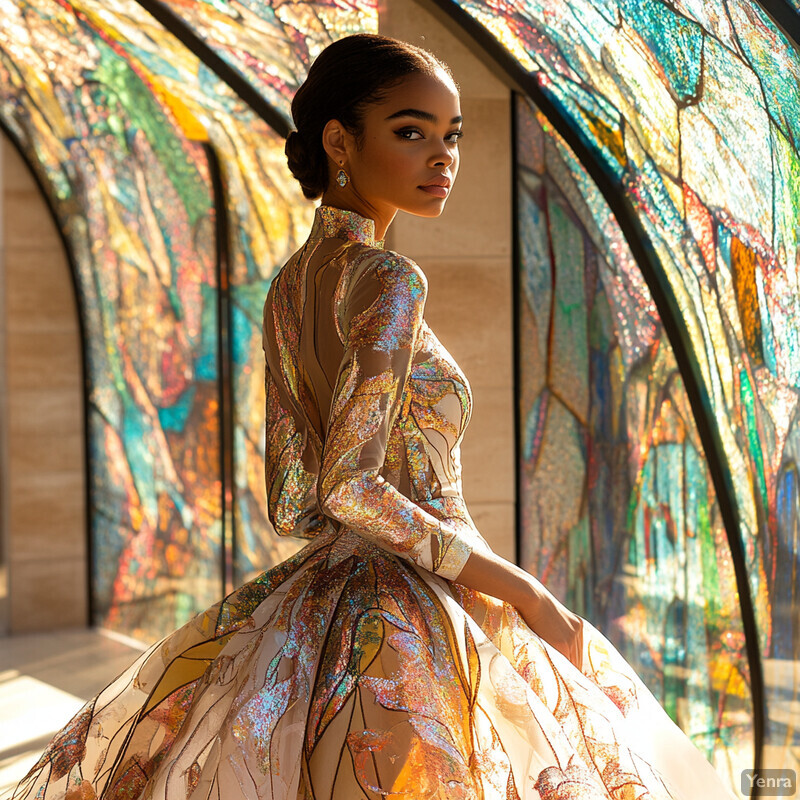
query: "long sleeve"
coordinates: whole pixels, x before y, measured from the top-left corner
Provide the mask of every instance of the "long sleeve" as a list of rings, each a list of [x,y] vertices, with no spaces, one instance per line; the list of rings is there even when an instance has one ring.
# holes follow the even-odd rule
[[[472,551],[471,545],[452,527],[421,508],[381,476],[390,432],[399,414],[408,414],[402,403],[421,326],[427,288],[424,276],[413,262],[388,251],[377,256],[349,280],[342,279],[346,294],[337,297],[338,318],[345,349],[333,396],[318,485],[320,509],[383,548],[445,578],[455,579]]]
[[[324,521],[317,508],[316,497],[316,476],[306,471],[302,462],[304,439],[302,432],[298,431],[291,413],[285,409],[275,382],[267,368],[265,381],[266,397],[266,435],[265,474],[267,494],[268,518],[278,534],[312,539],[321,527]]]

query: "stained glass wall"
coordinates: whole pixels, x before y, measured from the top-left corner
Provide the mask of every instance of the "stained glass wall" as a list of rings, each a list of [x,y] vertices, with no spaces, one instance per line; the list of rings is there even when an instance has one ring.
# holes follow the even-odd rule
[[[218,430],[197,423],[213,421],[218,403],[217,278],[214,250],[215,209],[204,150],[194,130],[176,115],[168,95],[156,95],[147,71],[123,57],[114,38],[88,14],[54,3],[23,6],[5,1],[0,9],[2,110],[4,123],[29,156],[51,194],[75,262],[86,336],[86,358],[90,380],[87,428],[92,469],[91,478],[95,612],[99,622],[137,634],[137,606],[145,600],[163,621],[172,620],[219,594],[222,539],[218,463],[221,454]]]
[[[622,195],[633,229],[638,230],[677,313],[672,321],[688,343],[722,461],[729,476],[740,529],[726,532],[741,541],[755,614],[758,643],[768,688],[767,763],[771,766],[792,766],[792,749],[800,743],[790,709],[797,702],[800,641],[798,636],[797,435],[800,318],[797,298],[800,197],[800,60],[797,50],[757,3],[735,0],[715,4],[654,0],[601,3],[579,0],[553,5],[532,0],[513,4],[491,0],[459,0],[452,4],[482,26],[509,55],[523,84],[528,78],[602,171],[612,191]]]
[[[698,433],[673,353],[644,279],[609,208],[571,150],[526,100],[518,100],[517,129],[519,264],[518,329],[521,436],[520,489],[521,505],[520,558],[522,565],[608,634],[678,723],[733,782],[740,771],[753,763],[752,707],[744,638],[729,547]]]
[[[87,342],[94,622],[146,640],[162,635],[214,601],[226,587],[287,557],[297,544],[269,535],[263,483],[263,357],[260,344],[261,307],[270,277],[308,231],[311,210],[286,170],[282,141],[217,76],[135,2],[0,2],[0,117],[48,189],[74,261]],[[253,31],[259,14],[272,28],[258,63],[245,59],[254,68],[279,61],[269,54],[291,55],[292,81],[282,72],[274,100],[285,114],[291,92],[318,48],[354,28],[375,29],[375,10],[363,4],[337,19],[320,4],[286,4],[276,17],[270,4],[254,4],[238,29]],[[218,212],[226,216],[229,240],[218,242]],[[223,191],[214,193],[212,172],[218,162]],[[225,479],[223,453],[232,452],[233,473]],[[233,423],[226,426],[219,412],[227,401]]]
[[[286,169],[282,139],[260,124],[255,135],[240,135],[225,144],[228,158],[239,162],[235,184],[231,184],[231,266],[229,278],[230,316],[230,348],[233,420],[233,490],[231,500],[234,534],[232,584],[238,585],[289,553],[296,546],[275,537],[265,539],[264,530],[271,530],[266,517],[263,472],[263,356],[261,348],[261,318],[264,299],[272,275],[308,233],[311,209]],[[201,1],[189,3],[166,0],[160,4],[247,81],[290,126],[290,101],[316,55],[334,39],[356,32],[378,32],[377,0],[322,0],[291,2],[256,0],[232,4]],[[267,142],[254,144],[260,136]]]

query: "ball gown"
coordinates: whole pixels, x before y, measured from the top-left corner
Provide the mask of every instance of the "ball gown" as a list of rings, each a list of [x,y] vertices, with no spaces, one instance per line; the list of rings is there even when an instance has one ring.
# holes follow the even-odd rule
[[[307,539],[304,549],[246,584],[149,649],[128,670],[91,700],[55,738],[14,794],[15,800],[133,800],[137,798],[216,800],[348,800],[392,798],[467,800],[732,797],[710,764],[670,719],[628,664],[601,633],[585,621],[581,670],[532,632],[513,606],[459,584],[457,578],[472,550],[490,547],[475,528],[462,497],[459,446],[471,413],[470,384],[423,319],[427,283],[418,265],[376,241],[373,220],[325,204],[317,209],[310,237],[273,280],[264,307],[263,343],[266,356],[266,481],[269,517],[277,533]]]

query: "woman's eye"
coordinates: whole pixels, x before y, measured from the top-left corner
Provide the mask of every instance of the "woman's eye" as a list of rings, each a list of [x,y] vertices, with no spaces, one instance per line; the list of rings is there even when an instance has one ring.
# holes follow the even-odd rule
[[[395,133],[402,138],[411,141],[416,141],[425,138],[421,131],[414,129],[401,129]],[[459,139],[463,136],[463,131],[454,131],[445,137],[445,141],[450,144],[457,144]]]

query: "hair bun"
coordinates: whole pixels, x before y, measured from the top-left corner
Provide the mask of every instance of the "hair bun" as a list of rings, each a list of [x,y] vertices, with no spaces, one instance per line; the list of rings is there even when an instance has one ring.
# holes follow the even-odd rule
[[[324,161],[322,165],[318,163],[318,155],[308,148],[305,140],[297,130],[292,130],[287,137],[285,145],[285,152],[289,169],[301,185],[305,198],[314,199],[320,196],[326,188],[326,175],[327,165]]]
[[[305,152],[305,144],[301,135],[297,130],[292,130],[287,137],[285,145],[285,151],[288,158],[297,160],[301,160]]]

